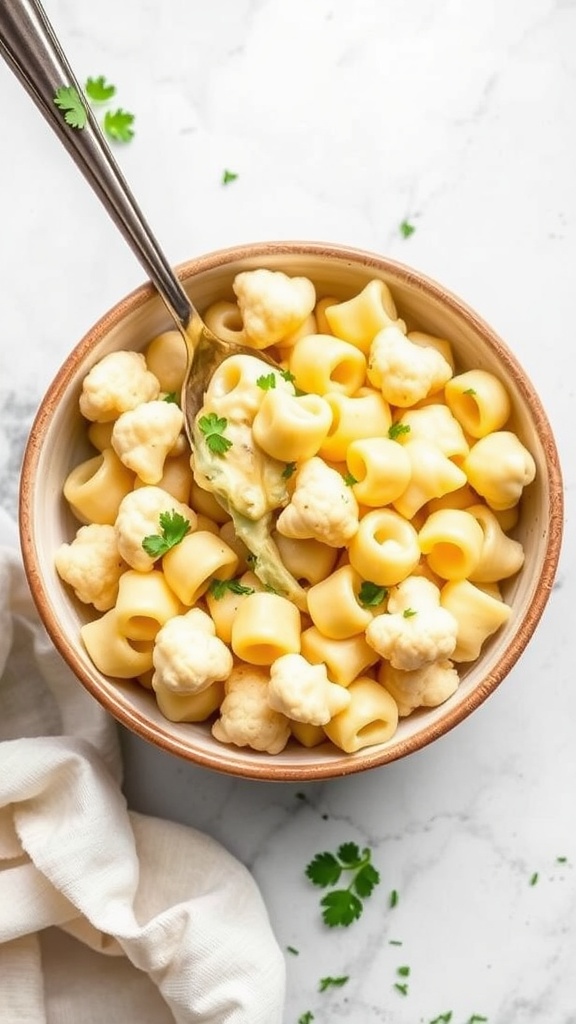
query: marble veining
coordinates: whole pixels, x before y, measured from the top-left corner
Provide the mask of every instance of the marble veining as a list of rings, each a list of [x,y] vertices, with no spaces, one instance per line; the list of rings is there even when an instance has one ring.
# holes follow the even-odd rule
[[[557,582],[539,629],[512,673],[472,718],[417,755],[367,774],[309,786],[234,781],[163,754],[123,731],[125,790],[133,808],[194,825],[219,839],[252,870],[263,892],[289,970],[285,1024],[305,1019],[356,1024],[426,1024],[449,1017],[451,1024],[576,1024],[576,696],[571,649],[576,594],[574,534],[570,527],[575,509],[573,306],[576,224],[574,121],[576,114],[576,0],[435,0],[317,0],[216,0],[212,3],[46,0],[46,7],[80,77],[102,73],[118,85],[118,103],[136,114],[136,137],[114,151],[158,237],[174,263],[209,250],[249,240],[296,238],[337,241],[378,251],[429,273],[478,309],[514,350],[541,394],[556,434],[566,483],[567,529]],[[2,331],[0,346],[0,503],[16,516],[19,466],[28,430],[46,387],[70,349],[105,310],[144,279],[135,259],[8,69],[0,65],[2,153],[0,176]],[[360,919],[347,929],[327,929],[320,918],[319,892],[303,875],[309,859],[346,841],[370,847],[381,878]],[[321,977],[349,976],[345,985],[319,992]],[[230,186],[220,183],[225,167],[239,174]],[[399,230],[404,218],[416,229],[408,239]]]

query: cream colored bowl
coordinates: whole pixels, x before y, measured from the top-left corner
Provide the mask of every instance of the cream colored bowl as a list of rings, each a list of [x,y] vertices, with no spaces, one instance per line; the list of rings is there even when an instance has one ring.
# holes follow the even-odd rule
[[[523,496],[520,524],[515,534],[525,547],[525,566],[503,593],[514,611],[506,625],[485,643],[480,659],[464,669],[459,689],[443,706],[418,711],[401,720],[395,736],[387,743],[346,755],[328,743],[309,749],[292,743],[280,754],[272,756],[216,742],[207,724],[175,724],[163,718],[152,694],[135,683],[105,677],[93,666],[80,641],[79,628],[89,617],[89,609],[75,600],[54,571],[54,555],[61,542],[71,540],[77,527],[61,494],[68,471],[90,452],[78,407],[82,380],[90,368],[107,353],[124,348],[141,347],[156,334],[173,326],[153,286],[143,286],[122,300],[97,323],[77,345],[56,376],[40,406],[26,448],[21,479],[20,526],[24,563],[32,593],[50,638],[82,684],[123,725],[163,749],[203,766],[234,775],[269,780],[313,780],[349,774],[384,764],[424,747],[466,718],[495,690],[517,661],[536,628],[550,594],[558,562],[563,522],[563,496],[558,456],[548,420],[536,392],[513,354],[476,313],[438,284],[410,268],[370,253],[331,245],[291,242],[247,245],[206,255],[177,268],[184,285],[200,312],[217,299],[232,297],[231,282],[237,272],[262,266],[312,278],[319,293],[348,299],[376,275],[390,286],[400,314],[410,326],[451,340],[459,369],[480,367],[496,373],[509,390],[514,408],[511,424],[535,459],[538,474]]]

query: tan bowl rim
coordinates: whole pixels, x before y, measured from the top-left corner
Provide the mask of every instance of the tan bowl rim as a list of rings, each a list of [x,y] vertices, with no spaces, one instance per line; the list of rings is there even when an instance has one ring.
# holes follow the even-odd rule
[[[557,570],[561,551],[564,520],[564,496],[560,461],[551,426],[538,394],[514,354],[481,316],[443,285],[410,266],[363,249],[340,244],[297,240],[247,243],[220,249],[175,265],[176,275],[186,283],[197,274],[243,260],[295,254],[341,260],[390,274],[399,281],[433,297],[488,336],[511,373],[524,400],[530,405],[546,457],[550,503],[548,542],[539,584],[532,602],[513,639],[491,671],[462,702],[447,710],[443,718],[424,727],[418,734],[399,741],[392,746],[365,748],[356,755],[345,754],[336,760],[310,766],[274,764],[272,759],[258,761],[258,751],[248,751],[246,763],[228,757],[226,744],[217,757],[203,751],[192,751],[167,731],[160,731],[136,710],[110,694],[104,695],[78,662],[72,645],[64,636],[47,596],[39,570],[30,511],[44,432],[55,403],[65,394],[68,382],[79,362],[100,338],[124,318],[158,293],[151,283],[142,284],[117,302],[90,328],[66,358],[47,389],[32,424],[23,456],[19,497],[19,532],[24,567],[32,597],[48,634],[61,656],[91,695],[125,727],[162,750],[221,773],[261,781],[318,781],[358,773],[393,762],[422,749],[454,728],[488,698],[516,664],[532,636],[548,602]]]

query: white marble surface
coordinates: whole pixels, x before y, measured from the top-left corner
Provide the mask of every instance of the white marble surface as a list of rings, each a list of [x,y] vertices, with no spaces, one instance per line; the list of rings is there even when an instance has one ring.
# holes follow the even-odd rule
[[[576,0],[299,0],[125,1],[46,0],[47,8],[80,77],[102,73],[118,84],[118,101],[137,115],[135,139],[115,152],[172,262],[240,241],[291,238],[335,240],[384,253],[428,272],[477,308],[514,349],[543,398],[557,436],[566,481],[567,529],[558,581],[538,632],[512,674],[475,716],[419,755],[367,774],[312,786],[236,782],[162,754],[125,734],[126,791],[134,807],[198,826],[219,839],[251,868],[264,894],[280,945],[300,950],[287,954],[288,982],[285,1024],[295,1024],[307,1010],[320,1022],[424,1024],[452,1010],[452,1024],[466,1024],[474,1013],[491,1024],[576,1024],[576,691],[571,648],[576,600],[575,547],[571,524],[575,503],[573,310],[576,255]],[[0,67],[2,153],[0,179],[2,334],[0,353],[0,501],[15,514],[20,456],[32,415],[60,362],[89,325],[144,277],[140,267],[12,75]],[[303,867],[315,853],[349,840],[371,845],[382,879],[362,918],[347,930],[329,932],[319,920],[318,892],[304,880]],[[344,988],[318,993],[318,981],[325,975],[350,975]],[[405,997],[394,988],[402,964],[412,968]],[[408,240],[398,230],[405,216],[417,227]],[[239,173],[236,182],[221,186],[224,167]],[[399,905],[389,910],[388,896],[395,888]]]

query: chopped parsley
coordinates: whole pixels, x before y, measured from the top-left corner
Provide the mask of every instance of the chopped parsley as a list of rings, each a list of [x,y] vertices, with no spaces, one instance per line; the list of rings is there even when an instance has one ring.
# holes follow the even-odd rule
[[[398,899],[399,899],[397,890],[394,889],[390,892],[389,897],[389,907],[392,908],[396,907],[398,903]]]
[[[296,470],[296,462],[287,463],[281,475],[285,479],[289,479],[293,475]]]
[[[212,453],[220,455],[224,455],[231,448],[232,442],[223,435],[229,421],[224,417],[218,417],[217,413],[212,412],[201,417],[198,421],[198,425],[205,438],[207,446]]]
[[[266,391],[276,388],[276,374],[273,372],[268,373],[270,374],[262,375],[257,378],[256,382],[257,386]]]
[[[299,950],[294,947],[290,945],[289,944],[286,948],[287,952],[295,956],[299,956]]]
[[[116,86],[107,82],[105,76],[101,75],[96,78],[90,77],[86,80],[84,88],[89,99],[96,103],[103,103],[108,101],[116,94]]]
[[[104,117],[103,126],[108,137],[117,142],[128,142],[133,138],[134,134],[133,124],[135,120],[135,116],[131,113],[119,108],[113,111],[107,111]]]
[[[238,173],[233,172],[227,169],[225,169],[223,173],[221,181],[222,185],[227,185],[234,181],[238,178]]]
[[[310,1024],[315,1019],[314,1015],[311,1011],[307,1011],[301,1015],[298,1019],[298,1024]]]
[[[379,605],[385,600],[388,595],[388,589],[371,581],[363,581],[359,590],[358,599],[360,603],[363,607],[375,607]]]
[[[471,387],[463,391],[463,394],[470,396],[475,396],[477,393],[475,389]]]
[[[155,559],[161,557],[169,550],[181,542],[191,529],[190,521],[175,511],[175,510],[160,513],[159,517],[160,533],[143,537],[142,546],[147,554]]]
[[[240,580],[236,578],[226,579],[213,578],[209,586],[209,593],[217,600],[221,600],[227,593],[231,593],[239,595],[247,595],[255,593],[254,588],[241,584]]]
[[[344,474],[343,479],[345,484],[350,487],[354,486],[358,481],[352,474],[348,472],[348,473]]]
[[[439,1015],[435,1018],[428,1023],[430,1024],[450,1024],[453,1015],[451,1010]]]
[[[363,909],[363,900],[369,897],[380,880],[379,872],[371,864],[371,849],[365,848],[361,851],[357,844],[350,842],[339,845],[336,854],[325,852],[317,854],[305,869],[305,873],[313,884],[322,888],[330,887],[331,891],[325,894],[320,902],[324,922],[330,927],[347,927],[361,916]],[[347,888],[335,888],[344,872],[352,872],[352,878]]]
[[[64,119],[69,126],[80,131],[86,126],[88,119],[87,111],[83,101],[78,92],[74,86],[61,86],[56,92],[54,99],[54,104],[64,113]]]
[[[534,872],[531,877],[529,882],[530,886],[534,886],[538,883],[539,876],[538,872]]]
[[[408,608],[403,611],[403,617],[406,618],[410,618],[416,615],[417,611],[416,610],[411,608]]]
[[[408,238],[415,232],[416,228],[409,220],[405,218],[402,221],[399,226],[400,233],[404,239]]]
[[[408,977],[410,974],[410,967],[406,965],[402,965],[404,966],[400,966],[397,970],[397,975],[401,977]]]
[[[393,440],[397,439],[398,437],[409,433],[411,429],[409,425],[396,422],[391,425],[388,430],[388,437]]]
[[[333,977],[329,976],[321,979],[319,983],[319,991],[323,992],[332,987],[338,988],[343,986],[349,981],[349,976],[343,976]]]
[[[162,400],[167,403],[172,404],[179,404],[178,397],[177,393],[173,391],[174,392],[168,392],[163,396]]]
[[[407,983],[403,983],[395,982],[394,987],[401,995],[406,996],[408,995],[408,987]]]

